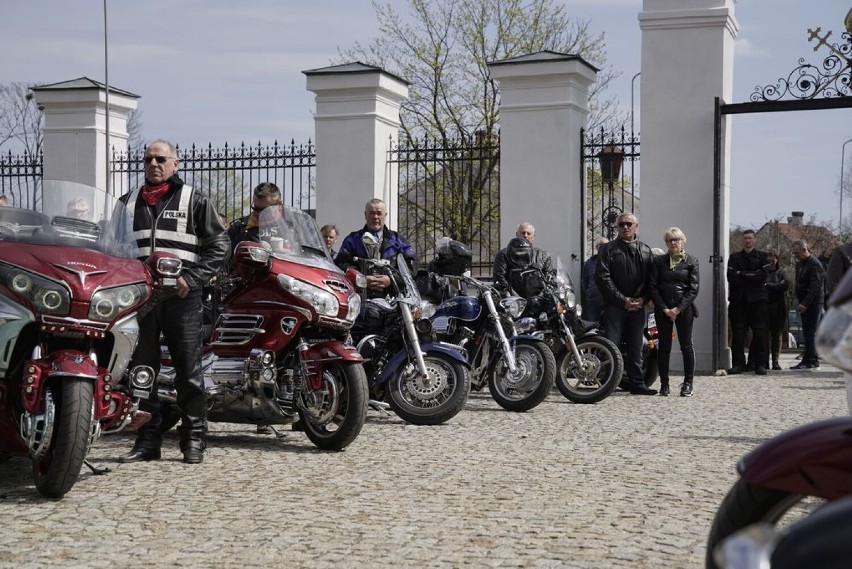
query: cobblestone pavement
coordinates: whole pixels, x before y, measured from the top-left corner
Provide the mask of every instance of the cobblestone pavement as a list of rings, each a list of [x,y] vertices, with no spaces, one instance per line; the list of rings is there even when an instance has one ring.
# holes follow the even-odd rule
[[[463,567],[681,568],[702,566],[707,533],[716,508],[735,479],[734,463],[742,454],[773,435],[801,424],[847,412],[841,373],[827,367],[811,373],[790,372],[791,354],[782,373],[697,378],[694,398],[638,397],[619,392],[597,405],[573,405],[555,390],[541,406],[523,415],[501,410],[486,393],[473,394],[465,410],[445,426],[417,427],[372,411],[360,437],[343,453],[318,452],[303,434],[289,431],[282,437],[255,434],[253,425],[211,424],[210,449],[203,465],[183,465],[174,435],[167,437],[162,461],[121,466],[115,459],[133,444],[129,435],[101,437],[89,458],[113,471],[97,477],[87,471],[61,502],[41,499],[31,482],[29,461],[15,459],[0,465],[0,567],[294,567]]]

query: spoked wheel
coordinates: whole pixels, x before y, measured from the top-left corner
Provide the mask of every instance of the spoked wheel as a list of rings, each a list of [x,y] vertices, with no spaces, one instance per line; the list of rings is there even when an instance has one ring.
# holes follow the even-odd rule
[[[427,373],[425,377],[421,373],[416,363],[412,362],[400,367],[397,374],[391,379],[388,388],[390,406],[397,415],[406,421],[418,425],[434,425],[444,423],[459,413],[466,403],[470,390],[470,379],[461,363],[449,355],[439,352],[430,352],[423,355]]]
[[[544,341],[529,339],[516,339],[513,344],[516,369],[512,373],[503,355],[497,357],[488,372],[488,385],[493,399],[503,408],[511,411],[522,412],[532,409],[544,401],[553,386],[556,369],[556,363],[552,352]]]
[[[826,503],[824,499],[794,494],[753,485],[741,479],[734,484],[724,499],[717,512],[712,525],[708,540],[705,561],[705,566],[709,569],[716,569],[722,567],[715,562],[714,553],[717,546],[729,536],[754,523],[765,523],[781,527],[786,527],[802,519]]]
[[[47,388],[46,414],[53,414],[52,426],[47,423],[42,442],[46,446],[37,450],[33,462],[33,472],[36,489],[43,495],[52,498],[61,498],[70,490],[77,480],[88,450],[92,434],[93,418],[93,398],[94,386],[91,381],[65,379]],[[55,389],[58,396],[55,401],[51,401]]]
[[[362,429],[367,414],[368,392],[366,376],[362,365],[357,363],[334,363],[325,366],[322,373],[322,383],[319,389],[303,393],[298,404],[300,417],[307,436],[316,446],[324,450],[342,450],[356,438]]]
[[[601,336],[592,336],[577,340],[577,347],[582,361],[576,361],[573,351],[566,347],[561,350],[558,357],[556,384],[563,396],[576,403],[596,403],[608,397],[615,389],[622,378],[623,370],[623,359],[618,349],[612,342]]]

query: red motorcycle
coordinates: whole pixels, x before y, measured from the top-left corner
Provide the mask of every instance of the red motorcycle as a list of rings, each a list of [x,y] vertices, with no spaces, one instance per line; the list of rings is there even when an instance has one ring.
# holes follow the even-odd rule
[[[360,310],[360,297],[331,259],[314,220],[305,212],[285,206],[271,206],[259,213],[259,243],[242,242],[235,248],[232,275],[219,280],[220,291],[214,292],[214,324],[211,339],[205,347],[203,370],[209,421],[263,425],[285,425],[299,421],[309,439],[323,450],[342,450],[360,434],[367,413],[368,391],[362,356],[345,340]],[[159,396],[166,404],[161,429],[168,430],[177,423],[174,371],[170,364],[168,350],[162,346],[163,362],[158,379]]]
[[[124,217],[114,198],[85,185],[44,180],[42,212],[0,206],[0,403],[0,462],[15,456],[28,456],[32,461],[35,486],[45,497],[60,498],[75,484],[92,443],[102,434],[135,427],[151,417],[138,409],[139,400],[148,397],[153,386],[153,369],[139,367],[126,374],[139,334],[137,315],[152,300],[155,280],[175,277],[180,271],[179,259],[152,257],[147,267],[137,260],[135,246],[118,239],[127,233],[117,226]]]

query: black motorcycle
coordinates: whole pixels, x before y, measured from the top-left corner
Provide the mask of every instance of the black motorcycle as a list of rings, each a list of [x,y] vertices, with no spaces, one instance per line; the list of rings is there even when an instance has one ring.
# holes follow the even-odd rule
[[[622,354],[616,346],[597,331],[597,323],[585,322],[580,318],[581,307],[576,298],[573,284],[561,261],[557,258],[556,274],[548,274],[540,267],[532,265],[524,270],[523,279],[534,281],[540,292],[529,299],[523,317],[517,321],[515,327],[517,331],[531,333],[547,341],[553,352],[557,363],[556,386],[565,397],[576,403],[596,403],[608,397],[616,388],[622,379],[624,367]]]

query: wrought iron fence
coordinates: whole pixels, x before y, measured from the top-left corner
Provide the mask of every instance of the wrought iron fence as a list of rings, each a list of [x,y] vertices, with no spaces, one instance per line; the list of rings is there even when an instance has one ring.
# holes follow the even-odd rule
[[[480,276],[490,276],[494,257],[499,250],[500,208],[499,165],[499,138],[495,135],[439,141],[427,139],[401,141],[390,146],[388,160],[389,167],[398,180],[399,195],[398,210],[398,230],[414,245],[418,259],[423,267],[436,255],[434,245],[437,238],[444,236],[459,240],[469,246],[473,253],[472,274]]]
[[[593,254],[594,241],[602,237],[615,238],[617,216],[627,211],[639,215],[640,207],[640,196],[638,180],[639,168],[639,134],[626,131],[623,126],[618,131],[606,132],[602,129],[594,133],[581,132],[582,148],[582,162],[584,166],[584,174],[581,178],[583,185],[583,193],[586,205],[585,220],[586,230],[585,241],[585,251],[587,256]]]
[[[309,140],[307,144],[296,144],[292,139],[289,145],[280,144],[247,146],[243,143],[232,147],[227,144],[222,148],[215,148],[211,145],[204,147],[193,145],[186,149],[178,147],[177,152],[180,163],[179,175],[186,183],[210,196],[216,207],[229,221],[248,214],[251,205],[252,191],[260,182],[271,182],[280,187],[283,203],[306,211],[315,216],[316,201],[315,184],[316,153],[314,144]],[[143,149],[130,149],[125,153],[114,153],[112,163],[113,186],[117,193],[141,186],[144,182]]]
[[[5,154],[0,154],[0,194],[4,195],[12,206],[30,209],[39,209],[41,205],[44,155],[42,150],[35,154],[25,153],[18,155],[13,155],[10,151]]]

